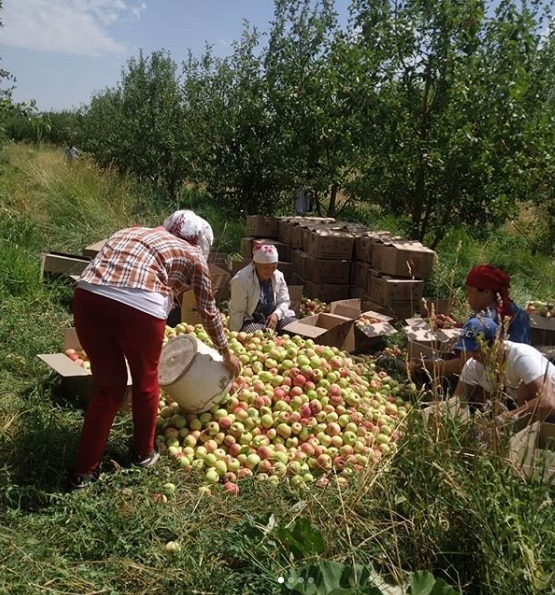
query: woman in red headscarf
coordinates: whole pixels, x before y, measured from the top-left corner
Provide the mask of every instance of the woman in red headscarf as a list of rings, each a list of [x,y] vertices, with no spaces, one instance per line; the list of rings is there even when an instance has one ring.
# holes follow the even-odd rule
[[[514,342],[530,344],[530,326],[528,314],[514,303],[509,297],[510,277],[504,271],[489,264],[475,266],[471,269],[466,278],[466,295],[468,303],[473,310],[494,320],[498,325],[502,325],[506,339]]]
[[[529,315],[512,301],[509,294],[510,278],[504,271],[489,264],[474,266],[467,275],[465,285],[467,300],[474,313],[490,318],[497,324],[502,326],[502,337],[512,342],[531,344]],[[423,361],[418,359],[412,359],[409,363],[409,372],[413,374],[423,370],[438,377],[450,377],[460,374],[467,357],[463,351],[456,351],[452,359]]]

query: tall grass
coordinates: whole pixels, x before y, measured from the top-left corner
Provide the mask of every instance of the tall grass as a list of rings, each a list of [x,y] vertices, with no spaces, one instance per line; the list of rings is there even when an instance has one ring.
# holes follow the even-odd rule
[[[333,476],[327,487],[302,490],[284,481],[276,486],[254,480],[245,482],[238,498],[216,491],[210,496],[197,492],[198,477],[183,473],[166,458],[152,470],[132,470],[127,467],[131,418],[126,412],[118,415],[103,462],[101,480],[85,493],[65,493],[65,479],[75,455],[84,410],[61,393],[59,382],[36,357],[37,353],[58,351],[62,328],[70,324],[70,288],[60,283],[42,284],[39,279],[41,250],[75,251],[122,226],[137,222],[159,223],[163,208],[147,210],[148,196],[137,186],[110,173],[101,173],[85,161],[68,166],[59,151],[12,146],[4,160],[0,202],[0,552],[0,592],[12,595],[23,593],[79,593],[142,594],[163,593],[272,594],[293,592],[277,580],[300,568],[317,571],[322,560],[333,561],[354,569],[358,564],[403,582],[408,572],[427,569],[465,594],[503,595],[552,593],[555,574],[555,514],[553,488],[534,478],[526,482],[502,456],[482,449],[475,424],[446,417],[438,425],[424,424],[416,406],[406,422],[398,452],[384,468],[362,472],[346,487],[337,486]],[[477,261],[494,261],[513,274],[513,293],[521,299],[554,297],[552,263],[529,255],[519,238],[497,236],[480,246],[461,231],[447,234],[438,252],[437,272],[430,286],[440,294],[458,290],[467,269]],[[237,252],[242,222],[229,224],[205,203],[202,213],[228,235],[221,247]],[[299,521],[306,521],[304,538],[295,544],[282,537]],[[169,480],[179,486],[165,504],[153,499]],[[186,193],[180,206],[201,209],[201,198]],[[168,555],[163,544],[178,538],[182,551]],[[322,538],[321,548],[314,549],[309,537],[317,532]]]

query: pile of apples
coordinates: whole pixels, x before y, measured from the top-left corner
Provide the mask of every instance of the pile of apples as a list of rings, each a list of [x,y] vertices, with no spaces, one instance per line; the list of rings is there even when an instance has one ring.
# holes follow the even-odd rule
[[[90,362],[84,350],[78,350],[71,348],[69,348],[64,351],[64,353],[66,356],[77,364],[85,369],[90,371]]]
[[[432,328],[443,329],[449,329],[460,328],[462,324],[447,314],[435,314],[433,318],[429,318],[428,321]]]
[[[545,302],[536,300],[528,303],[525,311],[529,314],[534,314],[542,316],[549,318],[555,315],[555,303],[551,302]]]
[[[325,485],[333,473],[340,484],[346,484],[353,473],[374,465],[395,451],[400,424],[407,414],[407,405],[402,395],[402,386],[385,372],[378,369],[372,359],[360,362],[334,347],[322,346],[298,336],[282,336],[260,331],[251,334],[226,331],[231,351],[241,359],[243,369],[226,398],[207,412],[199,414],[186,413],[162,391],[157,428],[158,448],[185,470],[196,471],[202,475],[201,490],[221,483],[225,491],[238,494],[240,479],[254,475],[257,480],[279,483],[286,478],[293,484],[303,486],[313,483]],[[184,333],[191,333],[207,344],[211,343],[202,325],[182,324],[166,331],[166,340]]]
[[[311,316],[320,313],[327,312],[330,306],[325,302],[322,301],[317,298],[310,298],[302,297],[300,304],[300,316],[303,317]]]
[[[363,314],[356,320],[355,325],[360,328],[361,328],[372,325],[378,323],[382,322],[384,321],[366,314]]]

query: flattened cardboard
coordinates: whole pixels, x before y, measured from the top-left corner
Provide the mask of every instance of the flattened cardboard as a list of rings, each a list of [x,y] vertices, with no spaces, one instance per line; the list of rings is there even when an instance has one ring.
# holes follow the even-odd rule
[[[544,483],[555,484],[555,425],[543,422],[534,422],[516,434],[511,438],[509,456],[510,461],[527,477],[537,473]]]
[[[293,322],[284,327],[284,331],[291,334],[295,334],[312,339],[317,343],[322,345],[333,346],[343,349],[345,341],[353,324],[352,320],[344,317],[326,313],[320,313]]]

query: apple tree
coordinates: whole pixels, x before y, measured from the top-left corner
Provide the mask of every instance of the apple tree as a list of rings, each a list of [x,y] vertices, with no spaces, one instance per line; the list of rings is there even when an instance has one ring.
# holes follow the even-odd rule
[[[541,2],[504,0],[500,2],[440,0],[353,0],[352,30],[358,32],[351,47],[358,59],[348,63],[359,66],[352,74],[367,91],[370,113],[365,114],[368,133],[361,136],[370,141],[366,146],[367,161],[361,169],[359,192],[403,219],[412,238],[428,238],[434,247],[448,226],[461,222],[479,232],[504,221],[519,197],[514,180],[519,174],[519,162],[527,147],[526,120],[529,115],[529,94],[534,93],[533,66],[540,44]]]

